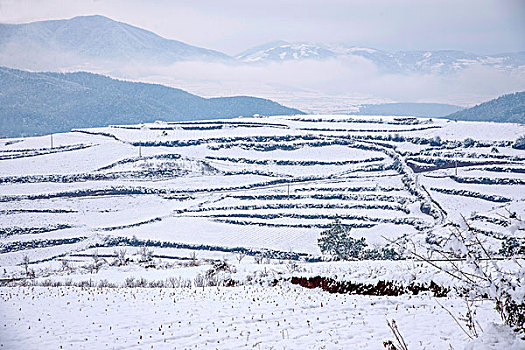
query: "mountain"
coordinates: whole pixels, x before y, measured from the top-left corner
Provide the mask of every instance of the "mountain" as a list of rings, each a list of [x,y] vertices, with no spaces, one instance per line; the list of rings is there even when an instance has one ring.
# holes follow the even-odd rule
[[[388,103],[384,104],[369,104],[360,106],[359,111],[355,114],[364,115],[378,115],[401,116],[430,117],[443,117],[463,109],[463,107],[448,104],[432,103]]]
[[[303,114],[299,110],[288,108],[269,100],[245,96],[206,99],[181,90],[160,85],[122,81],[100,75],[82,72],[74,73],[36,73],[0,67],[0,129],[3,137],[8,136],[32,135],[66,131],[76,128],[102,126],[110,124],[126,124],[148,122],[159,120],[171,121],[234,117],[238,116]]]
[[[525,91],[505,95],[489,101],[461,111],[455,112],[445,117],[451,119],[469,121],[481,121],[504,122],[518,123],[525,124]]]
[[[389,52],[372,48],[360,47],[344,44],[319,44],[304,42],[291,43],[283,41],[277,41],[251,48],[233,57],[220,52],[190,45],[174,40],[167,39],[149,31],[99,15],[75,17],[71,19],[42,21],[23,24],[0,24],[0,66],[8,66],[14,68],[36,70],[83,70],[108,71],[136,65],[141,67],[156,66],[166,66],[179,61],[208,61],[227,63],[259,63],[306,60],[349,59],[355,58],[364,59],[374,64],[380,72],[390,74],[408,74],[412,73],[433,74],[450,74],[475,65],[487,66],[503,70],[510,70],[525,66],[525,52],[509,53],[490,55],[479,55],[461,51],[446,50],[438,51],[409,51]]]
[[[336,57],[336,53],[323,46],[306,43],[288,43],[284,41],[277,41],[274,42],[255,47],[235,56],[236,59],[248,63],[272,61],[281,61],[305,59],[316,59],[320,60],[329,58]]]
[[[482,65],[504,70],[513,69],[525,66],[525,52],[499,54],[493,55],[479,55],[467,52],[450,50],[430,51],[401,51],[393,53],[371,48],[350,46],[343,44],[334,44],[290,43],[282,41],[278,41],[256,47],[234,56],[239,60],[249,63],[261,63],[274,61],[285,61],[310,59],[323,60],[333,58],[338,59],[356,57],[363,58],[375,64],[384,73],[429,73],[448,74],[476,65]]]
[[[231,61],[231,57],[219,52],[189,45],[179,41],[166,39],[154,33],[125,23],[115,21],[102,15],[75,17],[71,19],[42,21],[24,24],[0,24],[0,65],[4,65],[18,68],[35,69],[48,68],[52,69],[88,65],[116,65],[124,63],[157,64],[169,64],[177,61],[188,60],[212,60]]]

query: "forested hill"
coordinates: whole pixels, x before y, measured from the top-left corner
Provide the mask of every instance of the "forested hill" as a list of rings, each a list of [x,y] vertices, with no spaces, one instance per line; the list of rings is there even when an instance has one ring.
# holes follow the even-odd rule
[[[500,97],[464,110],[452,113],[445,118],[452,119],[470,121],[483,121],[502,122],[525,123],[525,91],[504,95]]]
[[[182,90],[154,84],[139,83],[117,80],[105,76],[83,72],[75,73],[36,73],[0,67],[0,137],[11,137],[33,135],[67,131],[76,128],[103,126],[110,124],[132,124],[150,122],[157,120],[173,121],[259,115],[280,115],[303,114],[301,111],[283,106],[270,100],[245,96],[206,99]]]

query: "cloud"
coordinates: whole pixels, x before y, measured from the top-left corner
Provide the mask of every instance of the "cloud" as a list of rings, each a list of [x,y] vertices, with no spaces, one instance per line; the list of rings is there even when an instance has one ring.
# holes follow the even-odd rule
[[[430,74],[385,74],[380,72],[374,64],[364,58],[355,57],[346,59],[288,61],[257,65],[196,62],[180,62],[167,67],[139,66],[125,66],[106,73],[123,78],[164,84],[209,97],[216,96],[249,95],[271,98],[283,102],[290,102],[309,110],[319,111],[320,103],[330,111],[342,106],[374,101],[379,102],[389,101],[410,102],[434,102],[456,104],[468,106],[511,92],[525,90],[525,71],[517,69],[509,72],[485,66],[475,65],[453,74],[444,75]]]

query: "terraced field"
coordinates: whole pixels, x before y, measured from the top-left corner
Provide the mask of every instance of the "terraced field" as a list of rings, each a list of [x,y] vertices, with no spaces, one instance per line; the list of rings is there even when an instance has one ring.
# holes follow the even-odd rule
[[[509,233],[508,215],[525,216],[525,151],[513,148],[513,141],[525,133],[525,126],[516,124],[493,124],[396,117],[316,116],[249,118],[195,122],[165,123],[88,129],[53,135],[53,148],[50,136],[0,140],[0,267],[18,266],[26,254],[33,263],[90,254],[95,250],[110,254],[116,246],[151,246],[155,255],[183,259],[197,251],[202,256],[243,252],[249,255],[265,254],[275,258],[316,260],[321,256],[316,242],[320,232],[336,218],[353,228],[352,236],[365,238],[370,246],[385,246],[392,240],[407,236],[423,240],[446,234],[449,226],[461,223],[463,217],[488,239],[496,251]],[[524,240],[525,232],[513,230],[516,239]]]

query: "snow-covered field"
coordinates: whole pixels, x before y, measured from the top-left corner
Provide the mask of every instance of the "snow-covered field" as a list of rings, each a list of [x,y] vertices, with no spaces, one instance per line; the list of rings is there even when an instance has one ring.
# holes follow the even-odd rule
[[[479,234],[494,255],[510,237],[524,244],[524,227],[514,226],[508,218],[525,218],[525,151],[511,147],[516,139],[525,133],[525,125],[453,121],[405,117],[313,115],[251,118],[106,127],[65,132],[49,136],[0,140],[0,280],[5,284],[33,284],[50,287],[13,287],[0,289],[0,341],[4,348],[100,348],[165,347],[293,349],[298,348],[382,348],[382,341],[392,337],[385,320],[394,318],[412,348],[463,348],[469,340],[445,310],[440,308],[429,295],[397,296],[334,295],[289,285],[291,276],[322,276],[348,281],[374,284],[381,280],[430,283],[453,287],[455,283],[433,270],[410,261],[322,262],[317,238],[337,218],[352,229],[351,236],[365,239],[370,248],[397,247],[390,242],[403,239],[425,244],[447,236],[454,225],[464,225],[464,221]],[[221,273],[221,284],[229,280],[237,287],[194,287],[220,261],[227,261],[232,270]],[[499,321],[497,313],[486,303],[479,307],[486,331],[478,341],[490,342],[491,335],[502,333],[488,324]],[[462,308],[461,298],[452,296],[440,300],[449,310]],[[133,278],[152,288],[120,288]],[[170,279],[177,279],[176,288],[167,290]],[[78,316],[75,324],[70,323],[71,314]]]
[[[190,349],[382,349],[382,342],[393,338],[385,320],[395,319],[407,342],[415,349],[460,349],[470,340],[450,319],[450,315],[429,296],[386,298],[323,293],[318,290],[307,290],[286,286],[272,288],[248,287],[189,289],[85,289],[69,287],[0,288],[1,311],[0,346],[7,349]],[[489,322],[496,317],[491,305],[485,304],[478,311],[488,338],[491,332],[502,332]],[[519,348],[519,343],[508,335],[504,338],[497,349]],[[452,309],[462,309],[459,300],[445,300],[443,305]]]

